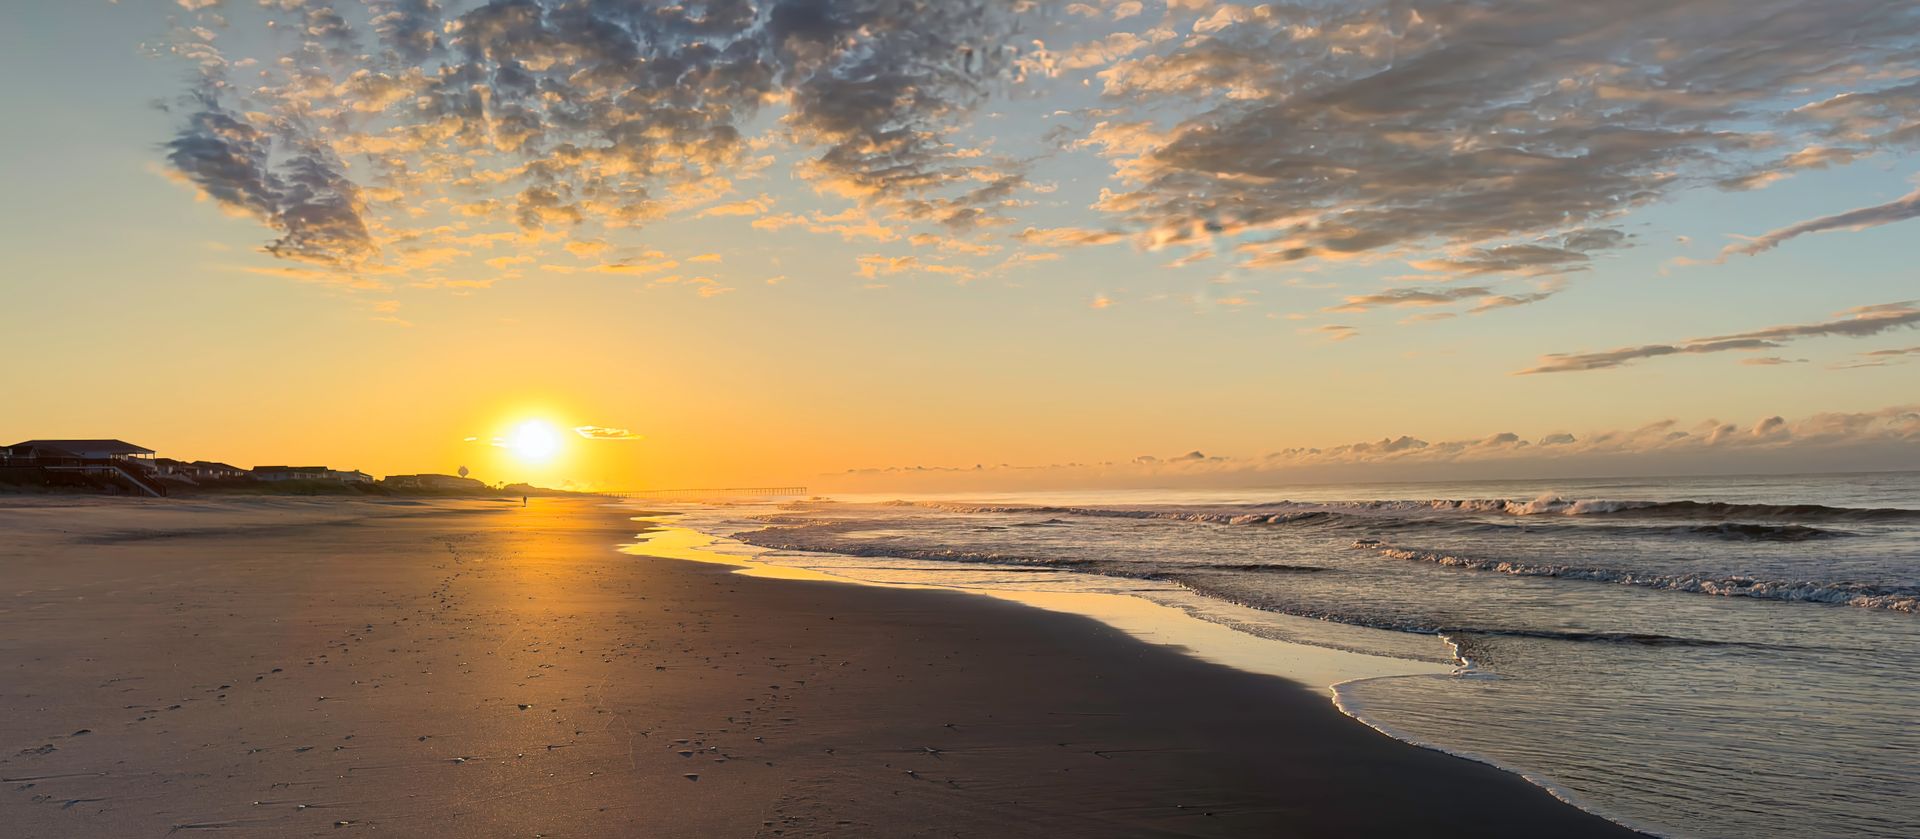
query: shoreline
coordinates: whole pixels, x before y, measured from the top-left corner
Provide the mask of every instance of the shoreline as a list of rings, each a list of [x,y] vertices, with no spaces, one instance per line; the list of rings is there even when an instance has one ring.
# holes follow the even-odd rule
[[[1371,679],[1419,675],[1443,675],[1454,671],[1454,666],[1348,651],[1256,636],[1220,624],[1209,622],[1174,607],[1123,594],[1049,592],[950,586],[931,583],[894,583],[860,579],[815,570],[764,562],[753,557],[766,550],[739,541],[658,520],[661,516],[638,515],[634,521],[655,525],[641,540],[620,550],[636,556],[678,559],[735,568],[734,573],[750,577],[853,585],[883,590],[945,591],[1016,603],[1041,610],[1089,618],[1120,631],[1142,643],[1174,648],[1205,661],[1254,675],[1284,678],[1335,699],[1338,685]],[[714,547],[749,549],[755,553],[722,553]]]
[[[0,565],[18,585],[0,604],[1,816],[24,836],[122,835],[225,828],[272,836],[382,827],[412,835],[1086,835],[1633,835],[1501,770],[1398,742],[1341,715],[1321,693],[1282,679],[1248,674],[1135,638],[1091,619],[956,593],[750,578],[710,565],[614,550],[635,535],[631,512],[596,503],[536,500],[532,507],[484,507],[317,522],[310,503],[234,527],[231,510],[139,507],[147,520],[129,527],[111,506],[67,519],[0,504],[0,524],[22,537],[0,550]]]
[[[758,560],[756,556],[773,550],[671,523],[672,513],[634,515],[634,521],[655,525],[671,539],[664,545],[649,539],[621,548],[634,555],[713,563],[733,568],[736,574],[770,579],[809,580],[884,589],[951,591],[1095,619],[1142,643],[1172,648],[1197,659],[1253,675],[1277,677],[1323,692],[1341,715],[1380,734],[1407,745],[1492,767],[1521,779],[1566,804],[1649,838],[1667,835],[1647,826],[1637,825],[1606,812],[1544,776],[1475,753],[1446,747],[1403,732],[1368,714],[1343,688],[1374,680],[1446,676],[1473,665],[1446,666],[1255,636],[1133,595],[1094,593],[1074,594],[873,581]],[[712,548],[723,545],[740,553],[720,553]]]

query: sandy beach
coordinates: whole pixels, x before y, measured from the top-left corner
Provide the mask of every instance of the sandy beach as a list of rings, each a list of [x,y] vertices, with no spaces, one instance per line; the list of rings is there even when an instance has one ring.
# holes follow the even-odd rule
[[[619,553],[640,526],[625,511],[586,501],[388,503],[282,499],[152,502],[53,498],[0,501],[0,825],[9,836],[333,835],[359,830],[406,836],[1370,836],[1632,836],[1501,770],[1395,742],[1339,714],[1319,691],[1286,680],[1237,671],[1139,641],[1094,620],[968,595],[738,576],[724,566]]]

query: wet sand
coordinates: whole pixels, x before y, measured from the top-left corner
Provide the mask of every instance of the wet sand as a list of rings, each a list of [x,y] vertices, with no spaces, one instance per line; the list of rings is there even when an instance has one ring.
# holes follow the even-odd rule
[[[617,553],[637,529],[624,512],[585,502],[536,499],[528,509],[489,502],[376,503],[334,500],[156,502],[0,499],[0,833],[23,837],[223,835],[580,836],[1603,836],[1632,835],[1497,769],[1398,743],[1339,714],[1321,693],[1289,681],[1232,670],[1134,639],[1094,620],[963,594],[744,577],[723,566]]]

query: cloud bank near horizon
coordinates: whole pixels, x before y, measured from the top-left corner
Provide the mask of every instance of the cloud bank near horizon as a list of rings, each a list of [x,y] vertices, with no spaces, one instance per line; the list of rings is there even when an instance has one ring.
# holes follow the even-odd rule
[[[1556,431],[1530,437],[1507,431],[1469,439],[1431,441],[1406,435],[1323,447],[1292,447],[1254,456],[1221,456],[1195,451],[1174,457],[1141,456],[1125,461],[1034,465],[902,466],[851,469],[822,477],[835,486],[883,488],[903,484],[921,487],[952,485],[974,488],[998,486],[1149,485],[1164,482],[1186,485],[1246,485],[1273,480],[1455,476],[1523,476],[1561,472],[1570,467],[1612,471],[1622,467],[1670,469],[1676,466],[1738,472],[1744,465],[1795,464],[1799,456],[1835,457],[1858,452],[1875,468],[1920,468],[1920,402],[1865,412],[1821,412],[1793,420],[1774,414],[1745,424],[1711,419],[1689,424],[1670,418],[1631,428],[1575,433]]]

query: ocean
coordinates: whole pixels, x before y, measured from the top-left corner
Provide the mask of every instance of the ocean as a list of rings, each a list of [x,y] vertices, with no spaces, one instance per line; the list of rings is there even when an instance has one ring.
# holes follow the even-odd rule
[[[1341,709],[1392,736],[1507,767],[1602,815],[1655,834],[1682,837],[1920,836],[1920,472],[1849,475],[1376,484],[1224,491],[1146,490],[882,497],[848,496],[784,503],[684,506],[678,524],[766,549],[756,559],[859,580],[1005,590],[1119,593],[1148,599],[1255,636],[1453,666],[1451,673],[1363,679],[1334,686]]]

